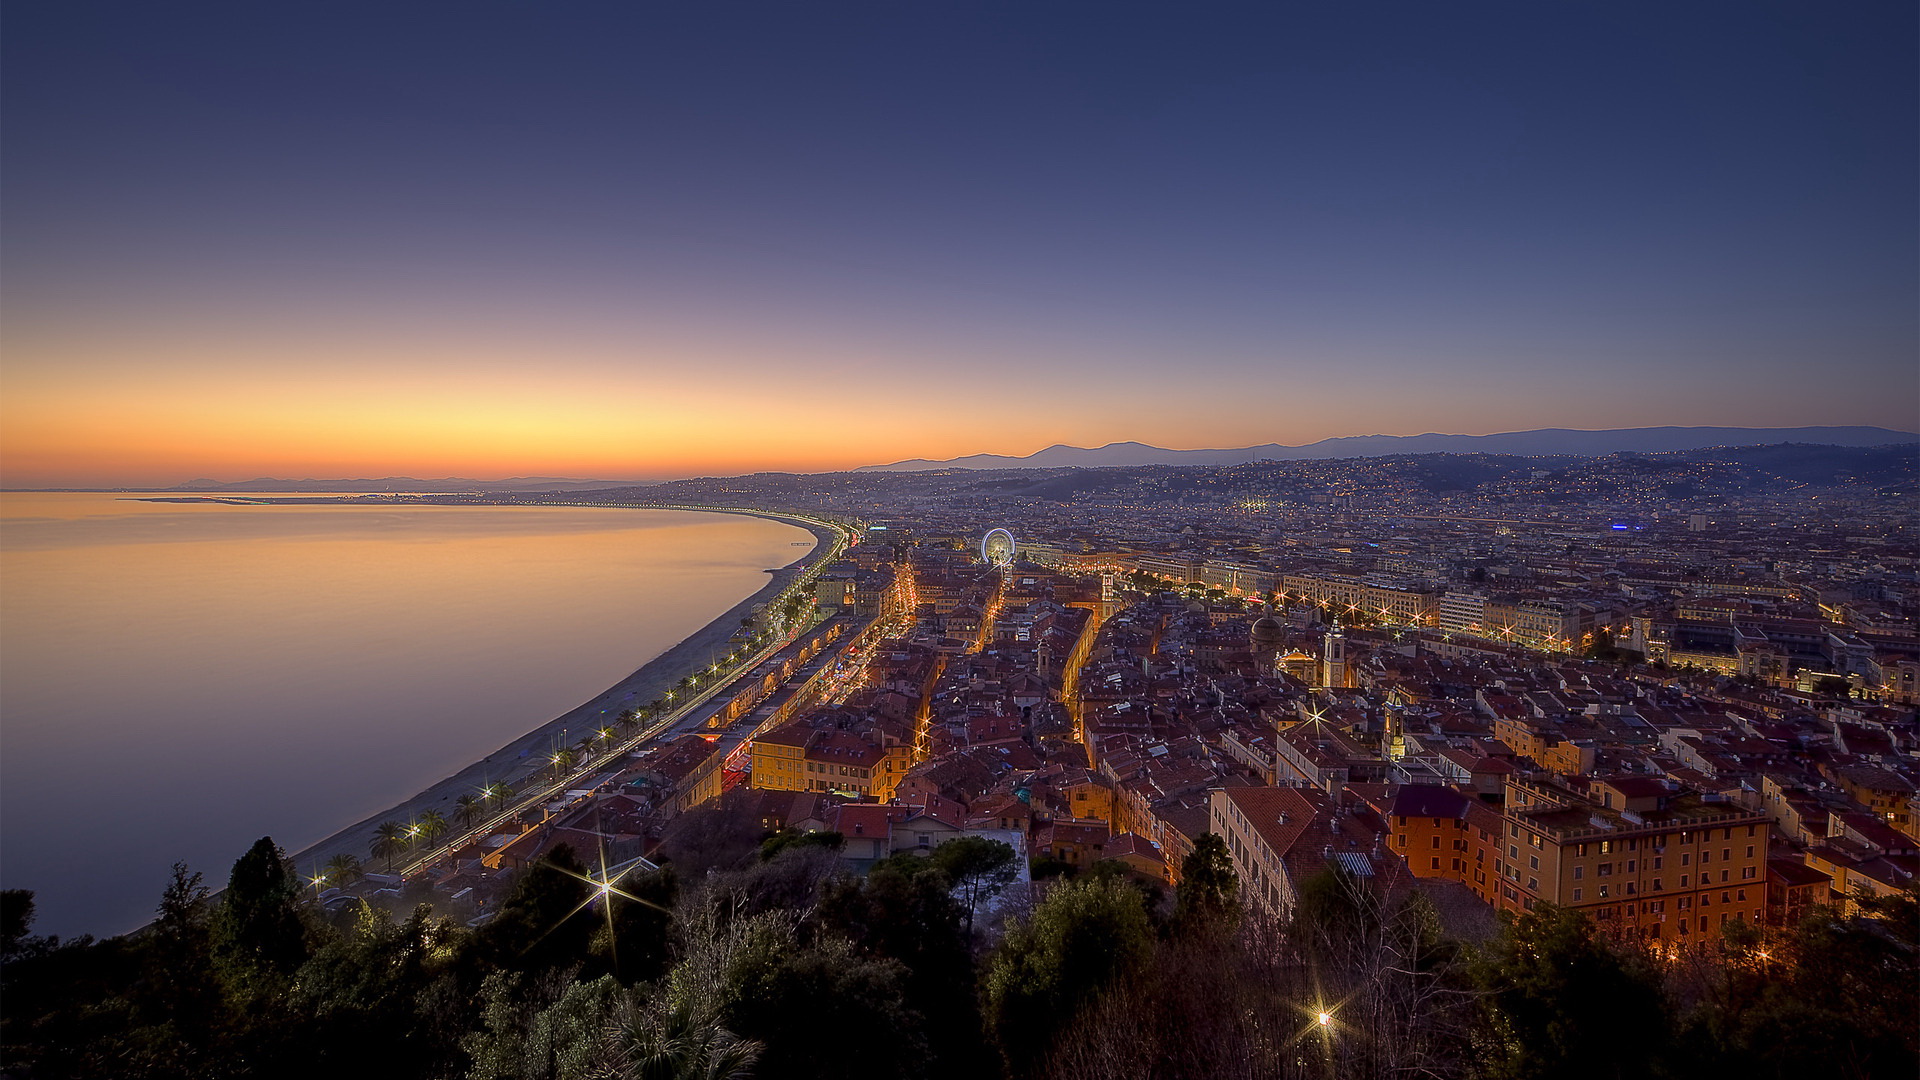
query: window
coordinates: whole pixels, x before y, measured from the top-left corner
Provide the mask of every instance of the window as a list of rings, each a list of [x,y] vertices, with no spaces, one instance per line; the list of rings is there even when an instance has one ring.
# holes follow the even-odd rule
[[[1749,825],[1747,828],[1747,836],[1750,838],[1756,836],[1756,832],[1757,826],[1753,825]]]
[[[1750,880],[1756,877],[1756,867],[1749,866],[1742,869],[1742,880]]]
[[[1634,873],[1636,869],[1636,860],[1628,860],[1626,864],[1626,873]]]
[[[1540,835],[1536,834],[1530,834],[1529,839],[1531,844],[1534,848],[1538,849],[1543,847],[1542,839]]]
[[[1612,841],[1601,841],[1599,847],[1599,853],[1604,854],[1609,854],[1612,850]]]
[[[1730,861],[1731,857],[1731,848],[1723,849],[1721,855],[1722,861]]]
[[[1577,845],[1576,846],[1576,856],[1585,856],[1587,853],[1587,844],[1582,843]]]
[[[1730,876],[1730,871],[1726,870],[1722,870],[1720,873],[1720,880],[1723,884],[1728,881]]]
[[[1747,845],[1745,852],[1745,857],[1749,859],[1753,858],[1755,853],[1755,847],[1752,845]]]
[[[1600,863],[1597,868],[1598,876],[1610,876],[1613,868],[1611,863]]]
[[[1440,857],[1431,857],[1431,868],[1435,870],[1440,869]]]
[[[1691,858],[1690,853],[1682,853],[1680,858],[1682,867],[1690,864]]]
[[[1431,847],[1437,850],[1440,846],[1440,838],[1436,835],[1431,838]]]
[[[1701,854],[1702,856],[1701,861],[1703,865],[1706,864],[1711,863],[1712,859],[1711,850],[1703,850]]]
[[[1685,888],[1689,885],[1689,875],[1683,873],[1680,877],[1680,887]]]
[[[1633,882],[1627,882],[1625,886],[1625,893],[1628,895],[1634,895],[1637,891],[1637,884]]]
[[[1653,891],[1663,891],[1662,879],[1656,877],[1652,882],[1652,887]]]
[[[1609,887],[1606,885],[1600,885],[1598,888],[1598,897],[1603,899],[1609,897]]]
[[[1723,840],[1730,840],[1732,835],[1731,827],[1723,829]]]
[[[1583,890],[1579,888],[1572,889],[1572,900],[1575,902],[1580,902],[1583,898]]]
[[[1537,856],[1529,856],[1530,868],[1537,871],[1539,868],[1539,860]]]
[[[1576,866],[1573,869],[1572,876],[1573,880],[1581,880],[1583,876],[1584,867]]]
[[[1652,869],[1656,871],[1662,869],[1663,859],[1662,857],[1657,856],[1652,859]]]
[[[1404,849],[1407,845],[1407,836],[1404,834],[1399,834],[1397,838],[1397,846],[1398,846]]]
[[[1517,859],[1517,847],[1513,845],[1508,845],[1508,859]]]

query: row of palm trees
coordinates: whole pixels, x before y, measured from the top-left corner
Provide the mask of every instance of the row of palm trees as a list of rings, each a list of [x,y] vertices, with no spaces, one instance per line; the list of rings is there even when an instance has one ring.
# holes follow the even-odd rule
[[[416,844],[430,846],[447,833],[455,823],[462,828],[470,827],[488,810],[504,805],[512,793],[506,784],[494,783],[476,793],[463,794],[457,801],[452,824],[439,810],[426,810],[409,826],[388,819],[376,827],[376,835],[370,846],[373,857],[385,859],[388,872],[392,871],[394,858]],[[330,872],[334,863],[353,856],[337,856],[328,863]]]

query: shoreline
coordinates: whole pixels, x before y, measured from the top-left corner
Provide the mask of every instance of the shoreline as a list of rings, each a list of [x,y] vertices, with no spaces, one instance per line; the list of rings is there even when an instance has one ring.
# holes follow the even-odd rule
[[[513,739],[491,753],[391,807],[371,815],[289,855],[297,871],[306,874],[335,854],[351,854],[371,870],[379,869],[369,850],[379,824],[390,820],[405,823],[430,810],[438,810],[451,822],[460,795],[476,793],[485,783],[511,779],[536,759],[543,759],[551,739],[562,732],[582,732],[610,720],[625,708],[642,706],[659,697],[691,669],[705,666],[711,654],[722,650],[754,606],[771,600],[806,569],[813,559],[834,543],[832,528],[799,518],[770,512],[690,507],[640,507],[644,509],[682,509],[695,512],[736,513],[773,520],[804,529],[814,536],[814,547],[785,566],[767,571],[768,581],[755,592],[726,610],[686,638],[644,662],[639,668],[579,705]]]

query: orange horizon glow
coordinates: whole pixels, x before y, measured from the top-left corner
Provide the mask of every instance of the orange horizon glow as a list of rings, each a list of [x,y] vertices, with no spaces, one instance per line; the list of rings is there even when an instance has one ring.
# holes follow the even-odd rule
[[[1324,357],[1300,357],[1281,372],[1285,395],[1154,386],[1130,379],[1089,377],[1085,356],[1051,368],[1037,357],[1004,356],[988,371],[967,363],[965,343],[928,346],[917,354],[754,339],[703,342],[692,336],[643,345],[561,337],[536,350],[531,331],[505,343],[429,342],[415,334],[275,338],[265,327],[231,328],[227,335],[153,333],[137,347],[129,330],[41,334],[9,331],[8,365],[0,374],[0,487],[168,487],[193,480],[561,477],[636,482],[769,471],[828,472],[917,458],[938,460],[984,453],[1021,456],[1058,443],[1087,447],[1131,440],[1171,449],[1227,448],[1276,442],[1292,446],[1352,434],[1485,433],[1539,427],[1628,427],[1675,423],[1789,426],[1820,421],[1785,414],[1688,416],[1678,404],[1659,414],[1590,396],[1493,400],[1440,374],[1387,402],[1354,393],[1346,370]]]

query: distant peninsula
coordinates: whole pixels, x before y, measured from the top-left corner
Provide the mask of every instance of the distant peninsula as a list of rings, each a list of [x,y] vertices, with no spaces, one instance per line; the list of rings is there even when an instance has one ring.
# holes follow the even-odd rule
[[[87,489],[160,493],[322,493],[493,494],[568,491],[616,487],[650,486],[648,481],[539,477],[515,477],[493,481],[462,478],[421,479],[410,477],[319,479],[262,478],[228,483],[202,477],[174,486],[100,489]]]

